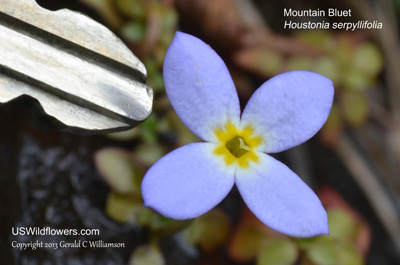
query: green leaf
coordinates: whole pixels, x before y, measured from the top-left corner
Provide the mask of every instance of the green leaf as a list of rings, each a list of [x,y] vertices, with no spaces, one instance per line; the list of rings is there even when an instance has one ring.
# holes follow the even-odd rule
[[[137,19],[144,19],[146,15],[146,10],[144,4],[142,0],[116,0],[116,4],[119,11],[126,16]]]
[[[131,42],[138,43],[142,41],[143,41],[146,31],[145,24],[140,22],[130,21],[122,26],[120,29],[120,33],[123,39],[124,38],[126,41]]]
[[[142,140],[145,142],[151,143],[155,143],[157,140],[157,131],[156,133],[158,119],[157,118],[155,115],[152,115],[142,123],[138,129],[139,129],[139,133]]]
[[[159,40],[159,44],[163,47],[167,48],[170,44],[171,43],[175,33],[177,27],[178,19],[178,14],[176,10],[172,8],[167,8],[169,9],[164,9],[164,13],[162,22],[161,26],[162,28],[160,34]]]
[[[199,217],[196,221],[202,225],[202,231],[199,242],[202,249],[207,252],[211,252],[225,243],[229,235],[230,229],[231,229],[231,225],[230,221],[228,217],[223,211],[213,210]]]
[[[178,21],[178,15],[177,11],[173,8],[166,8],[165,7],[164,12],[162,27],[162,31],[170,33],[175,33]],[[168,45],[171,43],[166,43],[164,44]]]
[[[256,265],[290,265],[296,262],[298,256],[298,252],[296,246],[290,239],[284,238],[278,238],[269,241],[261,251],[258,255]]]
[[[183,236],[190,245],[195,246],[199,243],[203,229],[202,224],[198,222],[195,220],[189,227],[182,232]]]
[[[366,76],[375,76],[382,70],[383,66],[383,57],[377,45],[371,42],[367,42],[362,44],[355,49],[353,56],[353,61],[352,66],[360,72],[362,72]]]
[[[101,174],[108,183],[112,189],[122,194],[129,194],[140,195],[140,183],[143,176],[142,172],[136,166],[132,157],[130,153],[122,149],[116,148],[105,148],[96,152],[95,157],[95,161],[97,168]]]
[[[364,91],[372,84],[372,80],[370,75],[366,75],[354,68],[350,68],[350,69],[345,68],[342,73],[342,77],[341,75],[343,85],[349,90]]]
[[[343,123],[342,114],[339,109],[339,108],[335,102],[332,106],[331,111],[327,120],[322,129],[320,134],[322,142],[327,145],[330,146],[335,146],[341,134],[341,132],[343,128]]]
[[[300,31],[300,34],[297,35],[297,38],[301,40],[302,42],[307,44],[315,48],[320,50],[329,51],[335,48],[336,47],[334,38],[332,34],[328,31],[324,30],[309,30],[307,31]]]
[[[308,256],[315,264],[320,265],[336,265],[338,260],[338,254],[336,250],[335,243],[327,236],[319,236],[318,238],[317,236],[309,246],[307,250],[307,254]]]
[[[231,224],[229,218],[224,212],[214,209],[209,212],[199,217],[192,222],[188,228],[183,231],[183,235],[187,242],[193,246],[199,244],[202,249],[207,252],[210,252],[216,249],[225,243],[228,237],[231,228]]]
[[[342,109],[344,116],[349,123],[353,126],[358,126],[365,122],[368,117],[369,111],[369,106],[367,100],[365,96],[362,92],[357,91],[353,91],[345,90],[341,96],[340,101]]]
[[[339,209],[332,209],[328,210],[328,216],[330,232],[330,236],[338,239],[349,240],[353,240],[355,237],[357,233],[358,229],[357,223],[344,211]]]
[[[342,72],[346,72],[349,64],[349,58],[351,58],[353,50],[353,46],[354,46],[352,38],[346,35],[343,35],[338,38],[337,43],[335,46],[335,48],[332,52],[333,57],[338,64],[342,66]]]
[[[123,223],[137,224],[141,225],[140,216],[141,212],[145,209],[140,198],[136,198],[129,195],[122,195],[115,192],[110,192],[108,195],[106,205],[106,214],[112,219],[118,222]]]
[[[155,89],[155,92],[163,92],[164,90],[164,83],[161,71],[161,64],[154,58],[153,58],[148,57],[144,59],[144,63],[146,67],[148,75],[148,81],[149,85]]]
[[[147,220],[146,225],[150,230],[152,233],[152,237],[155,238],[162,238],[183,231],[189,227],[193,220],[192,219],[180,220],[176,220],[165,217],[153,211],[151,211],[149,215]]]
[[[154,143],[154,144],[150,143],[148,144],[144,144],[140,145],[135,149],[134,153],[137,158],[142,162],[148,166],[151,166],[163,156],[166,154],[166,153],[163,147],[159,144]]]
[[[170,133],[172,129],[171,125],[166,115],[164,115],[158,120],[157,127],[157,132],[160,134]],[[163,104],[159,104],[159,106],[161,105]],[[158,103],[160,102],[159,100]]]
[[[148,77],[148,81],[149,85],[155,89],[155,92],[161,93],[164,92],[165,87],[164,86],[164,82],[162,74],[160,69],[157,68],[155,71],[150,71],[149,67]],[[165,54],[163,54],[163,59],[165,56]]]
[[[143,245],[138,247],[137,247],[131,257],[129,263],[129,265],[162,265],[166,264],[165,260],[159,248],[155,246],[151,245]]]
[[[296,242],[297,245],[299,249],[303,250],[307,250],[312,244],[315,239],[315,237],[311,237],[313,238],[295,238]]]
[[[265,73],[265,75],[269,75],[269,76],[278,74],[278,73],[281,69],[283,64],[283,60],[280,54],[276,52],[267,50],[263,50],[265,51],[261,51],[257,54],[254,54],[255,58],[255,67],[257,67],[258,68],[260,72]]]
[[[297,70],[312,70],[313,68],[313,61],[309,57],[301,56],[296,56],[298,57],[293,57],[288,60],[287,67],[288,71]]]
[[[337,249],[339,256],[338,261],[338,265],[360,265],[364,264],[363,259],[361,255],[357,250],[353,244],[349,243],[344,243],[342,244],[338,244]]]
[[[250,50],[248,53],[248,57],[250,57],[246,60],[251,60],[247,63],[251,64],[251,68],[255,70],[255,71],[267,76],[275,75],[279,72],[282,67],[283,61],[282,57],[276,52],[270,50],[262,49],[253,49],[255,50]]]
[[[136,224],[143,227],[148,227],[151,231],[161,235],[169,235],[174,233],[187,227],[190,221],[179,221],[168,218],[161,215],[147,207],[144,207],[142,198],[129,195],[124,195],[114,192],[110,192],[107,199],[106,206],[106,212],[109,217],[117,222],[124,223]]]
[[[238,231],[230,245],[230,253],[232,257],[236,260],[241,261],[247,261],[255,258],[260,251],[262,247],[265,243],[268,236],[263,232],[259,226],[252,225]]]
[[[306,252],[308,257],[312,262],[312,264],[319,265],[363,265],[363,260],[361,255],[353,244],[347,241],[335,239],[334,237],[328,236],[319,236],[312,239],[312,243],[307,247]],[[308,259],[302,259],[305,261]]]
[[[177,138],[177,143],[180,147],[189,143],[202,141],[201,140],[201,139],[191,132],[183,123],[179,118],[177,115],[175,111],[172,110],[167,113],[167,118],[173,128],[177,134],[178,140]]]
[[[332,58],[328,57],[322,57],[315,62],[312,70],[322,75],[327,77],[332,80],[333,83],[336,84],[339,82],[339,78],[340,73],[337,64]]]
[[[250,49],[245,49],[239,52],[235,55],[235,59],[236,63],[242,67],[254,72],[260,75],[269,77],[278,74],[281,70],[283,66],[283,60],[282,56],[278,53],[271,50],[268,50],[264,48],[248,48]]]

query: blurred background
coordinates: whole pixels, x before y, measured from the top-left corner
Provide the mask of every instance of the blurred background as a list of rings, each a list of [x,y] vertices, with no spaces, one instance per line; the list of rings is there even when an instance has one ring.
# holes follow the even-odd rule
[[[136,128],[125,132],[96,136],[81,136],[58,131],[49,125],[45,118],[33,111],[36,101],[25,98],[0,106],[0,250],[1,264],[91,264],[170,265],[199,264],[317,265],[400,264],[400,89],[399,0],[304,0],[300,1],[234,0],[37,0],[43,7],[53,10],[68,8],[88,15],[114,31],[146,66],[148,74],[147,82],[155,91],[154,110],[150,118]],[[331,235],[306,239],[292,238],[273,231],[259,222],[245,206],[236,188],[214,210],[194,220],[176,221],[164,217],[143,206],[140,190],[140,182],[145,172],[157,159],[179,146],[199,140],[181,122],[171,107],[164,91],[162,69],[163,57],[177,29],[201,38],[218,52],[227,64],[236,85],[243,107],[253,92],[270,77],[285,71],[303,69],[317,72],[331,78],[335,87],[335,100],[329,119],[320,132],[305,144],[274,156],[289,166],[316,192],[328,212]],[[11,241],[73,242],[80,239],[125,243],[125,248],[72,248],[21,250],[11,247]],[[296,22],[340,22],[377,21],[383,24],[382,30],[296,30],[284,29],[285,20]],[[100,235],[86,236],[13,236],[10,229],[21,226],[36,227],[100,229]],[[352,17],[283,17],[283,8],[302,9],[351,9]]]

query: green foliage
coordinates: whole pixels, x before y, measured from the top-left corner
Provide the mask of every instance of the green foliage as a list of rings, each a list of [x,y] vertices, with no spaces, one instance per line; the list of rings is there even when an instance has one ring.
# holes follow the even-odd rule
[[[143,176],[143,172],[137,162],[133,158],[131,153],[117,148],[106,148],[97,152],[95,156],[96,165],[99,171],[111,187],[111,191],[108,196],[106,204],[106,213],[112,219],[120,223],[128,223],[138,225],[143,227],[147,227],[156,234],[162,235],[169,234],[182,229],[187,226],[186,222],[180,221],[175,221],[165,217],[144,206],[141,194],[140,186]],[[159,157],[153,157],[155,154],[154,149],[150,149],[141,151],[142,156],[137,156],[141,159],[152,159],[152,161],[141,161],[141,163],[147,163],[151,164]],[[162,156],[165,152],[158,152],[158,156]],[[148,153],[146,157],[144,153]]]
[[[360,265],[364,264],[363,258],[362,257],[353,244],[352,244],[348,242],[347,243],[339,244],[336,250],[338,254],[339,252],[338,261],[337,265]]]
[[[120,12],[125,16],[134,19],[142,20],[145,18],[146,14],[145,5],[143,1],[141,0],[116,0],[116,5],[119,12]]]
[[[288,59],[288,68],[292,70],[299,69],[315,71],[332,79],[336,88],[361,90],[365,90],[374,83],[383,66],[383,57],[377,45],[371,42],[363,42],[359,44],[354,41],[351,35],[340,35],[335,37],[328,31],[309,31],[300,33],[298,38],[303,42],[321,51],[322,55],[318,58],[304,57],[293,57]]]
[[[148,210],[143,206],[141,199],[130,195],[124,195],[111,191],[108,196],[106,204],[106,214],[112,219],[120,223],[128,223],[137,225],[141,225],[145,224],[147,213]]]
[[[259,225],[251,225],[239,230],[233,239],[230,246],[230,250],[231,254],[236,260],[245,261],[250,260],[256,257],[263,247],[268,239],[269,236],[265,233]]]
[[[291,265],[295,263],[297,259],[298,255],[298,251],[296,245],[290,239],[284,238],[279,238],[277,239],[273,239],[268,242],[258,255],[256,265]]]
[[[139,130],[140,130],[140,135],[144,143],[145,142],[149,142],[153,143],[157,141],[157,122],[158,122],[157,118],[153,115],[146,120],[142,123]]]
[[[289,237],[267,228],[258,220],[252,215],[244,215],[239,226],[230,243],[229,249],[230,255],[235,261],[249,261],[256,258],[256,265],[292,265],[296,264],[307,265],[359,265],[363,264],[363,259],[356,247],[356,241],[359,233],[360,221],[356,219],[345,211],[339,208],[332,208],[327,211],[328,215],[330,231],[330,235],[323,235],[310,238],[297,238]]]
[[[229,219],[225,213],[221,211],[214,209],[203,215],[194,220],[190,226],[182,233],[190,245],[199,245],[205,252],[210,252],[216,249],[226,242],[227,238],[228,238],[231,226]]]
[[[106,148],[97,152],[95,156],[95,161],[98,169],[104,178],[115,191],[122,194],[140,194],[140,185],[142,174],[138,167],[136,167],[131,154],[124,150],[116,148]]]
[[[365,91],[369,85],[370,81],[370,77],[369,76],[365,76],[362,72],[357,71],[357,69],[353,68],[351,68],[346,70],[346,71],[342,73],[342,80],[343,85],[346,89],[343,91],[349,91],[353,90],[360,91]]]
[[[313,64],[313,60],[310,58],[306,56],[295,56],[297,57],[292,57],[287,63],[287,67],[288,71],[299,70],[306,70],[311,71]]]
[[[162,265],[166,264],[165,260],[160,250],[157,246],[153,245],[143,245],[138,247],[137,247],[131,257],[129,263],[129,265]]]
[[[297,39],[298,39],[302,42],[307,44],[314,49],[326,52],[330,51],[335,48],[336,44],[334,38],[332,38],[332,34],[328,31],[324,30],[311,30],[307,31],[303,31],[299,34],[297,35]]]
[[[339,119],[335,118],[336,121],[345,122],[352,126],[360,126],[368,119],[370,107],[366,98],[366,92],[374,86],[379,74],[382,70],[383,66],[383,57],[379,48],[375,43],[365,40],[361,42],[352,35],[348,34],[341,34],[335,35],[329,31],[303,31],[296,37],[302,42],[308,45],[322,54],[316,57],[302,56],[298,56],[290,57],[287,62],[287,68],[290,70],[310,70],[321,74],[328,77],[333,81],[335,88],[336,100],[333,104],[339,106],[339,110],[338,114],[343,117]],[[329,135],[324,138],[332,138],[332,135],[337,133],[340,128],[345,126],[337,126],[332,133],[330,127],[322,132]]]
[[[341,210],[337,209],[333,209],[328,212],[328,216],[330,231],[330,236],[339,240],[349,241],[354,240],[358,231],[358,225],[348,214]]]
[[[355,247],[355,242],[359,229],[359,222],[356,220],[346,212],[340,209],[331,208],[328,212],[328,216],[330,231],[330,235],[324,235],[305,240],[299,240],[299,247],[305,251],[307,259],[316,265],[363,265],[363,260],[361,255]]]
[[[160,70],[160,66],[156,59],[154,58],[145,58],[144,63],[148,72],[148,84],[156,91],[154,92],[160,93],[164,91],[164,83],[161,71]],[[163,57],[166,54],[162,54]]]
[[[366,76],[369,75],[376,76],[382,70],[383,64],[383,58],[379,49],[374,43],[364,43],[359,46],[355,50],[353,55],[352,62],[353,67]]]
[[[135,150],[135,154],[145,165],[149,166],[153,165],[156,161],[166,154],[166,153],[165,149],[160,145],[155,143],[153,144],[142,144],[138,146]]]
[[[307,252],[308,257],[316,264],[321,265],[336,265],[338,261],[338,254],[336,250],[335,243],[334,241],[330,240],[330,238],[325,236],[321,236],[317,238],[316,237],[308,247]]]
[[[145,37],[146,32],[145,31],[145,26],[146,25],[141,22],[131,21],[129,21],[122,26],[119,31],[122,37],[126,40],[130,42],[134,42],[138,43],[143,41]]]
[[[255,48],[239,53],[236,59],[241,65],[243,65],[257,73],[261,75],[272,76],[278,74],[283,65],[284,61],[280,54],[268,49],[262,48]]]
[[[188,143],[197,142],[201,141],[201,139],[192,133],[183,123],[179,118],[175,112],[176,111],[170,110],[167,114],[166,118],[171,126],[171,129],[176,133],[177,137],[177,144],[178,146],[182,146],[188,144]]]
[[[362,257],[355,247],[355,245],[351,242],[346,240],[342,240],[334,239],[328,236],[321,236],[314,239],[308,246],[306,250],[307,256],[315,265],[362,265],[363,261]]]
[[[369,112],[369,107],[368,102],[366,98],[362,92],[358,91],[343,91],[340,102],[341,106],[342,113],[344,117],[350,124],[355,126],[360,125],[365,121],[368,116]]]
[[[340,69],[333,58],[329,56],[325,56],[316,60],[314,64],[313,63],[312,71],[318,72],[319,73],[331,79],[334,84],[339,82],[340,78]]]

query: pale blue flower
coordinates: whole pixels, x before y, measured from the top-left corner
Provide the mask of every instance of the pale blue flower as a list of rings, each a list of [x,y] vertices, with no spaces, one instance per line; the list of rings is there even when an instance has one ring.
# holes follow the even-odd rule
[[[265,153],[280,152],[304,142],[314,135],[326,121],[331,108],[334,90],[330,80],[318,74],[306,71],[294,71],[282,74],[270,79],[254,92],[242,113],[240,110],[239,99],[233,82],[225,64],[212,48],[197,38],[181,32],[177,32],[167,52],[164,63],[164,78],[167,95],[174,109],[180,118],[190,130],[205,141],[186,145],[175,150],[163,157],[149,169],[142,182],[142,192],[145,205],[154,209],[165,216],[175,219],[186,219],[200,216],[214,207],[226,196],[235,184],[250,210],[264,223],[275,230],[292,236],[307,237],[329,233],[327,215],[318,198],[310,188],[293,172],[289,168]]]

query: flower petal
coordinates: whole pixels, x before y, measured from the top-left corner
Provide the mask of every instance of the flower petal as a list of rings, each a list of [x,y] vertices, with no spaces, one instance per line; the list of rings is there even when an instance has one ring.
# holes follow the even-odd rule
[[[236,177],[236,184],[245,202],[251,211],[264,223],[270,227],[282,233],[298,237],[309,237],[321,234],[325,234],[329,233],[328,222],[327,215],[318,198],[312,190],[293,172],[283,164],[270,156],[263,153],[258,153],[261,161],[250,169],[245,169],[237,168]]]
[[[227,121],[231,121],[234,125],[239,125],[240,109],[239,101],[234,84],[227,68],[223,61],[213,49],[198,38],[181,32],[177,32],[166,54],[164,62],[163,71],[164,80],[167,94],[174,109],[182,121],[191,131],[204,140],[209,141],[217,141],[213,129],[217,126],[224,126]]]
[[[142,193],[145,205],[154,209],[163,215],[170,218],[177,219],[185,219],[194,218],[208,211],[218,204],[230,191],[234,183],[234,168],[222,167],[218,159],[212,159],[216,156],[212,153],[216,145],[209,143],[192,143],[179,148],[175,150],[163,157],[148,170],[142,182]]]
[[[249,125],[253,125],[256,133],[267,138],[258,149],[268,153],[279,152],[300,144],[312,137],[322,126],[325,122],[329,114],[332,104],[334,91],[332,81],[323,76],[312,72],[304,71],[292,71],[273,77],[256,90],[250,99],[243,112],[241,123],[242,128]]]

